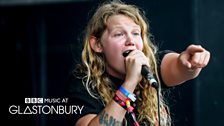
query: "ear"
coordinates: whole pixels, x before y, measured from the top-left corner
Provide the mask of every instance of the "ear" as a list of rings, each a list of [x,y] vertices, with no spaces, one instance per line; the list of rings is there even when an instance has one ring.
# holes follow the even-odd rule
[[[102,50],[102,46],[98,41],[97,43],[97,38],[95,36],[91,36],[89,41],[90,43],[91,48],[96,52],[99,53],[101,53],[103,49]]]

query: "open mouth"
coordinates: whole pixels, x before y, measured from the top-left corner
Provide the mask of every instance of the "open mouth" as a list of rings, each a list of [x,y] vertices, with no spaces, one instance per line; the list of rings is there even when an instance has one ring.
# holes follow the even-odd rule
[[[123,53],[122,55],[125,57],[129,55],[128,54],[133,50],[128,50],[124,52]]]

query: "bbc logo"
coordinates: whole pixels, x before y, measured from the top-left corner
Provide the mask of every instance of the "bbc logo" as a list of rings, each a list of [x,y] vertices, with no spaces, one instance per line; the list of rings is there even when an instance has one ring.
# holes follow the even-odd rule
[[[27,104],[31,104],[29,103],[33,104],[38,103],[43,103],[43,98],[25,98],[25,103]]]

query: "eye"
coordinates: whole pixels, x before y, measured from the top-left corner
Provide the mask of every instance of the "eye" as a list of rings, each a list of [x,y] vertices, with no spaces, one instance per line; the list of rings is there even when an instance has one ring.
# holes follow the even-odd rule
[[[140,32],[139,31],[135,31],[131,33],[136,36],[140,35]]]
[[[137,32],[134,32],[133,35],[137,35],[136,36],[141,34]]]
[[[119,37],[125,35],[122,33],[118,33],[114,34],[115,37]]]

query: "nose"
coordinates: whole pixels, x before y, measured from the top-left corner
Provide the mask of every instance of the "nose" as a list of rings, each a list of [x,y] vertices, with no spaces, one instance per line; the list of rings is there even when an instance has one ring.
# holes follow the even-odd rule
[[[135,44],[133,39],[131,35],[127,35],[126,38],[126,40],[125,45],[128,46],[134,46]]]

